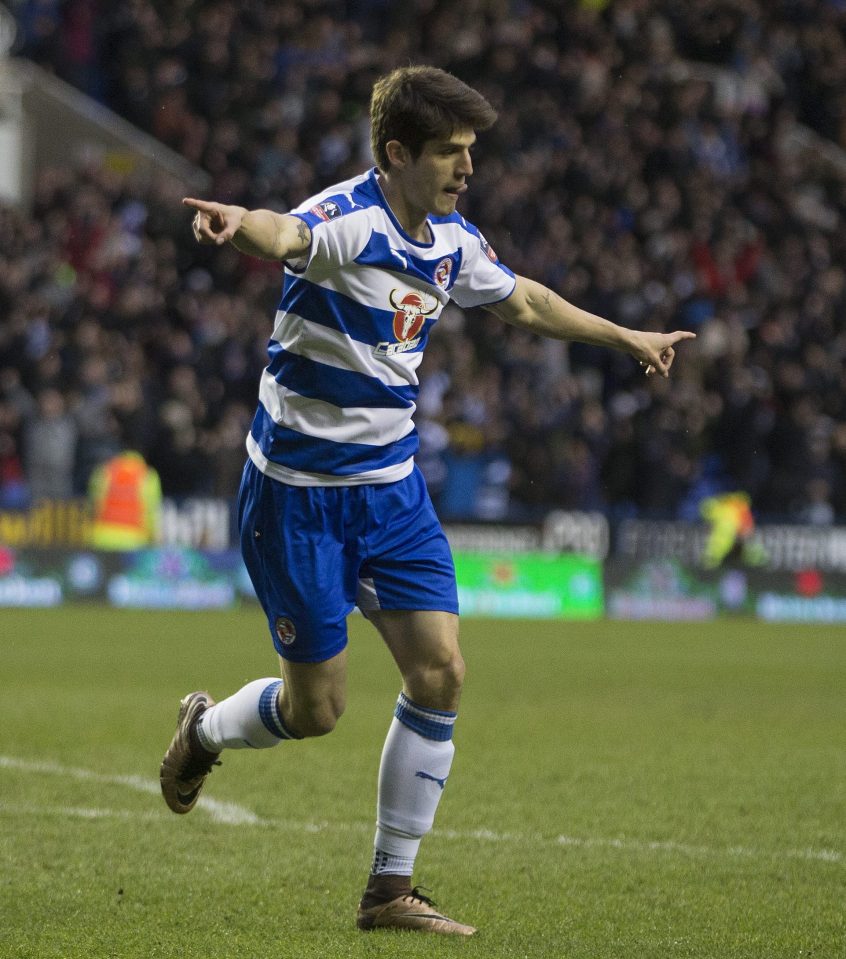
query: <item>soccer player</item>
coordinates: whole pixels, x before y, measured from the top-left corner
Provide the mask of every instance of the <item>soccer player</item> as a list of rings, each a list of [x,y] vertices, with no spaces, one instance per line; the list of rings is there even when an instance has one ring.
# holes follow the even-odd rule
[[[413,458],[419,443],[413,421],[419,366],[430,331],[450,298],[462,307],[484,306],[498,319],[546,336],[606,346],[629,352],[648,373],[669,374],[676,344],[694,334],[631,331],[577,308],[537,282],[512,274],[480,233],[455,210],[473,171],[471,152],[477,134],[494,124],[496,112],[480,94],[443,70],[417,66],[397,69],[374,84],[371,103],[372,145],[377,167],[317,194],[286,215],[188,198],[198,243],[232,243],[242,252],[284,263],[283,290],[259,395],[239,497],[239,520],[243,555],[279,654],[282,678],[257,679],[217,704],[204,692],[192,692],[181,701],[177,729],[160,769],[165,802],[177,814],[192,810],[208,773],[224,748],[263,747],[330,732],[345,708],[347,617],[355,603],[382,635],[402,675],[402,686],[381,758],[373,861],[356,921],[360,929],[399,928],[469,936],[476,930],[441,914],[410,880],[421,839],[430,829],[454,759],[452,736],[465,671],[458,640],[457,594],[451,553]]]

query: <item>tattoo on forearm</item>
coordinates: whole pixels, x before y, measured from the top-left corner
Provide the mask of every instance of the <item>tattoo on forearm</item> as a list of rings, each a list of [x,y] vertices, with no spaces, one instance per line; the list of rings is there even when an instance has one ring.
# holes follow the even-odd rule
[[[307,244],[310,239],[310,232],[307,226],[303,221],[299,221],[297,228],[297,233],[298,237],[303,244]]]

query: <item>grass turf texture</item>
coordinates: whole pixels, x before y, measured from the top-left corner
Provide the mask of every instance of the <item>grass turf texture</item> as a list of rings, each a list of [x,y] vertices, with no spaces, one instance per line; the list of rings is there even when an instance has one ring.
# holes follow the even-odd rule
[[[237,805],[173,816],[157,795],[157,767],[174,727],[178,700],[186,691],[204,687],[220,698],[254,677],[276,673],[275,657],[259,612],[166,614],[71,608],[54,611],[0,611],[0,957],[213,957],[566,957],[570,959],[843,956],[846,877],[844,742],[846,635],[842,629],[733,623],[670,625],[605,623],[585,624],[464,621],[463,646],[470,670],[456,735],[457,757],[434,833],[424,841],[416,874],[450,915],[481,927],[471,941],[355,930],[353,913],[369,866],[378,758],[399,685],[387,653],[363,619],[351,621],[350,695],[347,713],[332,736],[260,752],[228,752],[207,785],[203,798]],[[234,822],[236,811],[255,814],[253,822]]]

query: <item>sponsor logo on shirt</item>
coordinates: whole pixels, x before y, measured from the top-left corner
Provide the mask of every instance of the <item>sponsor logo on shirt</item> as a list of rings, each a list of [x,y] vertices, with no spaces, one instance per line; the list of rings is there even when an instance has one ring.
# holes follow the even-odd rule
[[[425,323],[426,317],[438,310],[439,302],[435,298],[415,290],[408,291],[398,299],[400,291],[393,289],[389,297],[390,304],[395,310],[393,320],[393,332],[397,342],[380,342],[374,349],[375,354],[389,356],[412,350],[418,346],[421,339],[419,335]]]

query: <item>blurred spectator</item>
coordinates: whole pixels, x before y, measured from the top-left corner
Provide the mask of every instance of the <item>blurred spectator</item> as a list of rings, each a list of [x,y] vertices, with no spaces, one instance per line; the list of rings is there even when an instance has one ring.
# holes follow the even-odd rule
[[[164,489],[172,496],[184,496],[192,494],[206,494],[210,492],[211,478],[207,456],[201,442],[201,438],[190,407],[179,399],[168,399],[161,406],[158,419],[158,431],[150,452],[150,461],[159,471]]]
[[[162,495],[159,477],[139,453],[131,450],[123,450],[100,465],[91,474],[88,491],[91,508],[91,545],[98,549],[115,550],[134,550],[157,543],[160,535]]]
[[[37,409],[24,428],[24,459],[32,501],[36,503],[44,499],[68,499],[73,493],[73,482],[78,436],[78,429],[74,419],[67,411],[65,398],[57,388],[46,387],[37,395]]]
[[[26,482],[22,460],[18,448],[16,423],[8,407],[0,403],[0,509],[18,509],[26,507],[29,503],[29,490]]]
[[[705,498],[701,504],[701,514],[710,527],[702,561],[706,568],[716,569],[729,559],[735,557],[750,565],[759,565],[767,560],[761,546],[754,541],[755,522],[748,493],[735,491]]]

